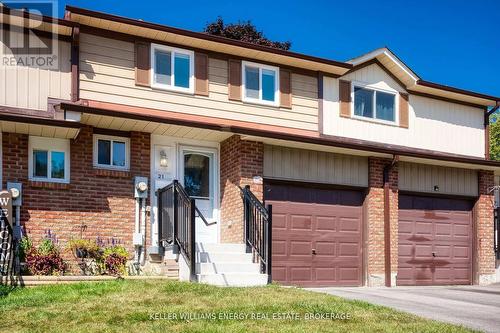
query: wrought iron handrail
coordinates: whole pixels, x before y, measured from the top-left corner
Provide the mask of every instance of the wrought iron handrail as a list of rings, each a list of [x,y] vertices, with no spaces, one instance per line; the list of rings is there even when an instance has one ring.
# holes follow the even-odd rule
[[[195,204],[195,211],[197,215],[196,217],[199,217],[205,224],[205,225],[209,226],[217,223],[216,221],[208,222],[207,220]],[[183,186],[177,181],[177,182],[179,189],[179,190],[185,198],[190,198],[189,194],[187,192]]]
[[[194,279],[196,275],[196,240],[195,236],[196,210],[195,199],[191,198],[179,182],[175,179],[172,183],[157,191],[158,199],[159,242],[173,243],[175,249],[183,256],[190,268],[191,279]],[[197,213],[202,216],[200,212]]]
[[[272,282],[272,205],[268,205],[267,209],[251,191],[248,185],[243,188],[239,187],[242,195],[244,212],[245,234],[244,234],[247,251],[256,254],[261,266],[261,273],[264,273],[268,275],[268,282]]]
[[[497,260],[498,259],[500,259],[500,207],[496,207],[494,210],[494,248]]]

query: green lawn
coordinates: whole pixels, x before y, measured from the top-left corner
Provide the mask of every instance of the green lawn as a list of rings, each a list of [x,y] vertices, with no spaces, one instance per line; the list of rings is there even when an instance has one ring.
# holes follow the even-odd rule
[[[95,283],[85,283],[16,289],[0,297],[0,332],[178,332],[367,332],[471,332],[465,328],[428,320],[379,306],[357,301],[347,301],[340,298],[292,288],[286,288],[273,285],[259,288],[221,288],[204,285],[169,281],[134,281],[127,280]],[[350,317],[350,319],[304,319],[308,313],[325,314],[335,313],[337,317]],[[225,319],[218,316],[231,314],[260,316],[260,319]],[[180,319],[186,313],[195,314],[198,318]],[[273,318],[281,313],[288,313],[288,318]],[[209,318],[201,319],[202,314]]]

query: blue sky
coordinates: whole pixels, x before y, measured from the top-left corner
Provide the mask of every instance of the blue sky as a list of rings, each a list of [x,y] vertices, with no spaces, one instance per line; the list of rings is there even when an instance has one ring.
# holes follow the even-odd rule
[[[292,41],[292,51],[338,60],[347,60],[382,46],[387,46],[394,52],[423,79],[479,92],[500,96],[500,25],[497,18],[500,13],[500,0],[455,0],[385,1],[381,0],[335,1],[255,0],[249,1],[169,1],[149,0],[135,1],[113,0],[73,0],[59,3],[59,15],[62,16],[66,4],[201,32],[206,23],[220,15],[227,21],[250,20],[271,39]]]

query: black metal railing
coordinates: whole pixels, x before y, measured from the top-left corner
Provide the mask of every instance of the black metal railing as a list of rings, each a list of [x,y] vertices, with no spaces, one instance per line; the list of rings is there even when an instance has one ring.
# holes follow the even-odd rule
[[[194,279],[196,272],[196,247],[195,230],[196,216],[201,217],[205,222],[206,220],[196,207],[195,203],[195,199],[189,197],[186,191],[178,181],[174,180],[172,183],[163,188],[158,190],[157,194],[158,198],[158,205],[159,241],[161,245],[164,242],[174,245],[174,251],[178,251],[183,256],[190,268],[191,279]]]
[[[272,282],[272,205],[268,205],[267,209],[250,190],[250,186],[246,185],[244,188],[240,188],[243,201],[244,215],[244,225],[245,227],[244,236],[247,252],[252,252],[254,255],[254,261],[260,262],[261,268],[261,273],[268,274],[268,283]]]
[[[497,260],[498,259],[500,259],[500,207],[496,207],[494,210],[494,247]]]

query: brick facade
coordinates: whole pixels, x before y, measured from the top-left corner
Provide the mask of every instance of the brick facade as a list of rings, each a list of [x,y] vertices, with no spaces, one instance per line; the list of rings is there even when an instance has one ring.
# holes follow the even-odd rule
[[[494,183],[494,175],[493,171],[478,171],[478,178],[479,196],[474,207],[474,215],[475,247],[473,251],[475,258],[476,279],[475,284],[487,284],[495,282],[495,264],[494,241],[494,221],[493,217],[494,197],[492,190]]]
[[[238,243],[243,241],[243,205],[238,186],[243,187],[249,184],[252,192],[261,200],[263,199],[263,184],[256,184],[253,180],[254,175],[262,177],[263,173],[263,143],[244,140],[238,135],[234,135],[221,143],[220,150],[220,175],[221,197],[221,242],[229,243],[233,242]]]
[[[378,158],[369,158],[369,186],[367,196],[365,202],[366,239],[367,263],[366,267],[367,271],[367,285],[372,286],[395,285],[395,277],[397,273],[398,263],[398,173],[397,164],[393,165],[390,170],[388,179],[389,193],[389,198],[388,202],[389,210],[389,233],[386,235],[386,217],[384,197],[384,167],[392,162],[391,160]],[[390,284],[386,282],[387,265],[390,265]],[[386,250],[386,238],[390,239],[390,248]],[[386,253],[390,255],[386,259]]]
[[[61,247],[65,247],[67,241],[73,238],[100,239],[105,243],[116,241],[126,246],[133,257],[132,235],[134,228],[134,211],[135,207],[134,190],[134,176],[144,176],[149,178],[150,170],[150,135],[146,133],[131,132],[130,141],[130,171],[114,171],[93,168],[93,131],[91,127],[85,127],[80,130],[78,137],[70,142],[70,184],[62,184],[28,181],[28,135],[9,133],[3,133],[3,185],[4,189],[7,181],[21,182],[23,186],[23,203],[21,211],[21,223],[35,243],[43,239],[48,231],[57,238]],[[71,255],[66,252],[66,258]]]

